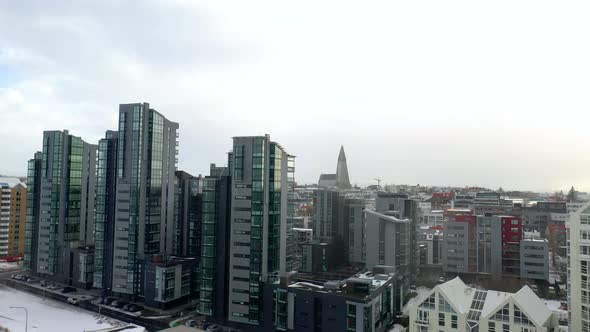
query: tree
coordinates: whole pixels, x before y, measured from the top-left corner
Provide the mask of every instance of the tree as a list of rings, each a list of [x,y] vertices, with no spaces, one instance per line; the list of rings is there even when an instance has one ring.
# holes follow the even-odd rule
[[[577,193],[573,186],[572,186],[568,193],[567,198],[568,201],[571,202],[577,201]]]
[[[503,194],[504,192],[503,188],[501,187],[500,186],[497,190],[498,193]]]

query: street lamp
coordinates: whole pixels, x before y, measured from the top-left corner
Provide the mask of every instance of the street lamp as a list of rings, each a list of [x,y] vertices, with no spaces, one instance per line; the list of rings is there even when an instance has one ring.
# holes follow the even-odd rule
[[[25,328],[25,332],[28,332],[28,310],[24,307],[16,306],[12,306],[9,308],[14,309],[21,309],[25,310],[26,315]]]

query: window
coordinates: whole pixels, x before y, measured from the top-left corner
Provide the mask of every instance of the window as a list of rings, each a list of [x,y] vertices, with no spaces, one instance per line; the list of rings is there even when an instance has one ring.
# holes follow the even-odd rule
[[[457,319],[458,321],[457,315],[452,315],[451,318],[451,327],[456,329],[458,325]]]
[[[506,304],[503,308],[497,311],[491,318],[491,319],[496,320],[504,321],[508,322],[510,319],[510,315],[509,304]]]
[[[510,328],[509,324],[503,324],[502,327],[502,332],[510,332]]]
[[[428,324],[429,322],[429,311],[425,310],[418,310],[418,315],[417,320],[422,323]]]
[[[496,327],[495,322],[489,321],[488,324],[488,331],[491,332],[496,332]]]
[[[435,293],[432,294],[432,295],[425,300],[424,301],[420,306],[421,307],[431,309],[435,309]]]
[[[443,296],[439,295],[439,307],[438,309],[440,312],[455,313],[455,312],[452,308],[444,298]]]
[[[445,314],[443,313],[439,313],[439,326],[445,326]]]

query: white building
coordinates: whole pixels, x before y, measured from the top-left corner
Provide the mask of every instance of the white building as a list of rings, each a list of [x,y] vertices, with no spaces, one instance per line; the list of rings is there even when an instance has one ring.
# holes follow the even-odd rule
[[[435,226],[441,226],[443,225],[444,217],[444,211],[442,210],[432,210],[427,212],[423,212],[421,216],[421,223],[422,225]]]
[[[490,290],[479,290],[466,286],[458,277],[443,284],[438,285],[428,294],[417,302],[416,306],[410,309],[410,332],[442,331],[489,332],[552,332],[558,329],[558,318],[527,285],[514,294]]]
[[[590,265],[590,202],[587,202],[576,211],[569,214],[569,221],[567,225],[567,256],[569,257],[568,266],[568,307],[570,312],[569,323],[569,331],[590,332],[590,285],[589,281],[590,277],[588,266]]]

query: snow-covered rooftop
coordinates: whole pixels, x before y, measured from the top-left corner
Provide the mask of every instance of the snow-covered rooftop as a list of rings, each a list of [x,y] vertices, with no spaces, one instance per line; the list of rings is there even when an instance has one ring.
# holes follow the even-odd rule
[[[481,312],[481,317],[489,317],[493,315],[507,303],[512,300],[536,326],[543,326],[552,315],[551,309],[547,307],[546,303],[537,296],[528,286],[524,286],[516,294],[492,290],[482,291],[486,292],[485,299]],[[473,299],[477,290],[464,284],[461,278],[457,277],[437,286],[430,292],[422,292],[417,298],[413,305],[418,306],[428,297],[434,292],[439,291],[439,296],[443,295],[450,305],[460,314],[468,314],[470,310]]]
[[[547,320],[551,315],[551,310],[547,306],[528,286],[525,286],[519,290],[514,296],[515,301],[520,305],[521,310],[525,312],[530,320],[534,321],[537,325],[542,326]]]
[[[26,184],[20,181],[19,178],[13,177],[0,177],[0,186],[2,186],[5,184],[10,188],[12,188],[19,184],[25,187],[26,187]]]

